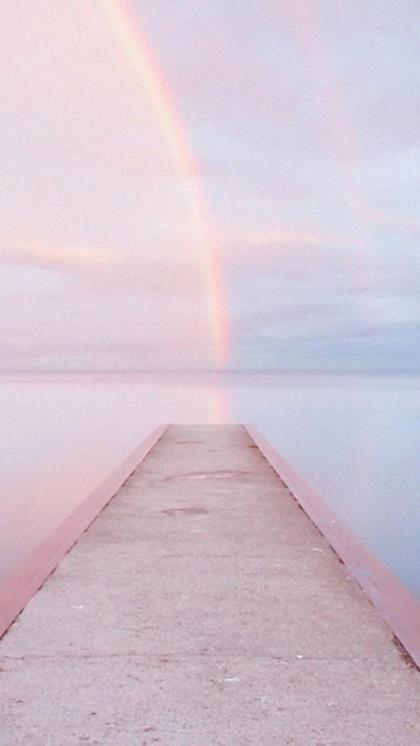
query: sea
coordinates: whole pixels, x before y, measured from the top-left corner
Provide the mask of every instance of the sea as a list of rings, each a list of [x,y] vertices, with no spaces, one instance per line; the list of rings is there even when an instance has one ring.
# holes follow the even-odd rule
[[[0,466],[1,488],[0,519],[0,578],[4,578],[16,568],[92,490],[100,484],[156,427],[164,423],[245,423],[254,425],[362,541],[414,595],[420,596],[420,488],[419,465],[420,405],[420,375],[249,372],[146,373],[0,374]]]

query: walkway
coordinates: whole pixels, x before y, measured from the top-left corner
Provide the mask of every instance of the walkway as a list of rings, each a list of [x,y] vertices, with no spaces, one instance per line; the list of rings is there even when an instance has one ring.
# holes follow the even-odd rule
[[[327,544],[240,426],[172,426],[56,570],[0,643],[0,682],[1,688],[0,745],[67,746],[74,744],[104,744],[108,746],[253,746],[257,745],[330,746],[417,746],[420,742],[420,674],[405,662],[389,631]]]

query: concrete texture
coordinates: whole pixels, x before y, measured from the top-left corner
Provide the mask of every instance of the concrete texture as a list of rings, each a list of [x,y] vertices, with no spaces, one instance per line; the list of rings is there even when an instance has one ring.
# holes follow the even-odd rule
[[[172,426],[53,574],[0,643],[0,681],[2,692],[0,735],[1,746],[81,744],[192,746],[253,746],[257,744],[291,744],[299,746],[419,745],[420,741],[420,674],[405,661],[390,631],[243,429],[238,426]]]

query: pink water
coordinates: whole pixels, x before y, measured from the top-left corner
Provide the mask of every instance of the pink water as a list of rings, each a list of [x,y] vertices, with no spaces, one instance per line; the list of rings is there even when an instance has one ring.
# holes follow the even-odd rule
[[[420,377],[375,377],[296,374],[170,374],[6,376],[0,378],[1,432],[0,470],[2,489],[0,512],[0,574],[7,574],[32,549],[156,427],[163,422],[201,423],[248,422],[255,424],[373,551],[415,592],[420,592],[420,529],[418,455],[420,411]]]

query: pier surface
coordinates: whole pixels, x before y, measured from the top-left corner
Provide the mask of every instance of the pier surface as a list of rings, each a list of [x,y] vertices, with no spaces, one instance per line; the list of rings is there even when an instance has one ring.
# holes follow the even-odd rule
[[[420,675],[403,657],[390,631],[267,462],[244,429],[239,426],[172,426],[57,568],[0,643],[0,678],[2,693],[0,736],[1,746],[95,744],[118,746],[253,746],[257,744],[305,746],[419,745],[420,741]]]

